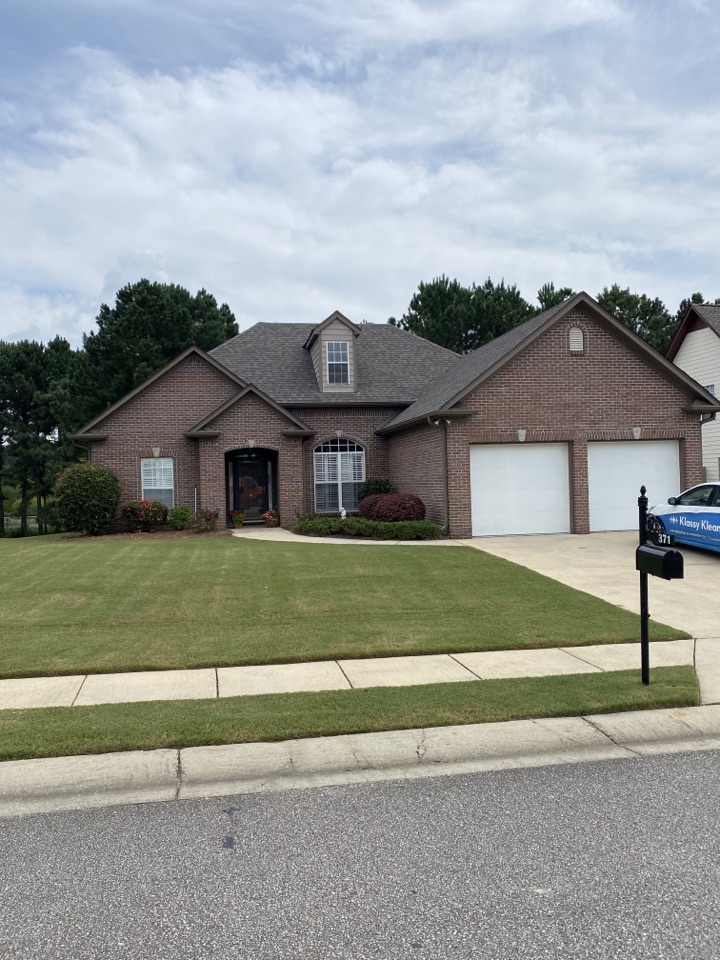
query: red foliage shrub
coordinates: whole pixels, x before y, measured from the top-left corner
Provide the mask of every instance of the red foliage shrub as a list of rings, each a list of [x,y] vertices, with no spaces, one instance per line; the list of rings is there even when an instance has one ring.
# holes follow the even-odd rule
[[[359,511],[361,516],[371,520],[384,521],[424,520],[426,512],[425,506],[418,496],[412,494],[388,493],[386,494],[374,494],[365,498],[359,505]]]

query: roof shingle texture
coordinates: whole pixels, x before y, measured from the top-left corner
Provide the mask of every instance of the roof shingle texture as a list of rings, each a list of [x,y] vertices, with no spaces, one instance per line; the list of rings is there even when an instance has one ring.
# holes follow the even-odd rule
[[[254,385],[281,405],[360,405],[364,403],[396,405],[409,404],[416,400],[427,386],[435,381],[460,359],[455,353],[389,324],[362,324],[355,342],[357,369],[357,391],[351,392],[324,393],[319,389],[312,364],[311,352],[302,348],[315,324],[281,323],[259,323],[209,352],[213,357],[245,381]]]
[[[702,319],[720,335],[720,304],[696,304],[692,307]]]

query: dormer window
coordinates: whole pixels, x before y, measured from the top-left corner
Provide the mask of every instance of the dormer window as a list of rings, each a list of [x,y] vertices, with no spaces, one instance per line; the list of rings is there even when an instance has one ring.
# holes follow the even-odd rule
[[[349,346],[347,342],[338,342],[328,341],[326,345],[327,355],[327,380],[328,384],[349,384]]]
[[[357,389],[357,367],[356,342],[361,329],[337,311],[336,311],[319,325],[312,329],[304,346],[310,353],[319,390],[324,393],[354,393]]]

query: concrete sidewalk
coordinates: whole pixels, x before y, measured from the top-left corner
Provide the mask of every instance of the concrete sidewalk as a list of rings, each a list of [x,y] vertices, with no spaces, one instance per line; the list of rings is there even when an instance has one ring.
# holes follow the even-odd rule
[[[270,665],[38,678],[0,679],[0,710],[85,706],[101,704],[188,699],[210,699],[253,695],[418,685],[498,679],[593,673],[639,668],[639,644],[610,644],[595,646],[463,653]],[[695,662],[695,643],[690,639],[651,643],[650,663],[652,667],[691,665]]]

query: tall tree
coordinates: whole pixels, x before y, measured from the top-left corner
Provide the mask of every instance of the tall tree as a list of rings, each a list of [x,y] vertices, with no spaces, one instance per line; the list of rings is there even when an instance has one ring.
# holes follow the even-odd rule
[[[238,333],[238,326],[227,304],[219,306],[213,296],[203,289],[193,296],[186,289],[174,284],[163,284],[143,279],[136,283],[127,285],[117,293],[114,308],[103,303],[97,317],[97,331],[84,336],[84,372],[81,390],[87,400],[83,419],[89,419],[138,385],[189,346],[194,344],[208,351]]]
[[[389,323],[459,353],[468,353],[472,323],[471,289],[462,286],[456,279],[451,280],[443,274],[429,283],[420,282],[417,292],[412,297],[407,311],[398,321],[393,317],[389,318]]]
[[[597,297],[598,302],[618,320],[641,337],[645,341],[661,353],[665,353],[670,343],[675,327],[675,321],[660,298],[650,299],[644,294],[632,293],[628,288],[622,289],[616,284],[609,288],[605,287]]]
[[[429,283],[420,282],[418,290],[412,297],[408,310],[400,319],[390,318],[388,322],[459,353],[468,353],[532,317],[537,311],[523,298],[515,285],[506,285],[504,279],[497,285],[489,277],[482,286],[463,287],[459,282],[443,275]]]
[[[565,300],[574,295],[575,292],[569,287],[563,287],[556,290],[552,281],[543,285],[538,291],[537,298],[540,305],[541,311],[547,310],[561,303]]]
[[[2,468],[4,475],[17,484],[20,492],[21,535],[28,531],[28,513],[31,499],[35,498],[41,533],[43,524],[41,514],[57,473],[75,454],[64,442],[61,425],[62,416],[58,413],[59,399],[67,386],[72,351],[67,341],[57,337],[48,345],[28,340],[11,343],[0,343],[0,422],[3,435]]]

